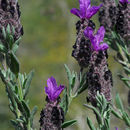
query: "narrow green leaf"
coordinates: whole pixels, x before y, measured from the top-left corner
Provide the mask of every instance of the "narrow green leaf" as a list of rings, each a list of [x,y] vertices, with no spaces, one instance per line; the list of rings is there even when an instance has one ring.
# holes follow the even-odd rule
[[[117,94],[116,97],[116,101],[117,107],[123,111],[124,109],[122,102],[119,96],[119,94]]]
[[[87,104],[84,104],[84,106],[92,110],[96,113],[97,120],[99,124],[102,124],[102,119],[100,115],[100,114],[96,108]]]
[[[118,6],[119,1],[117,0],[115,0],[116,6]]]
[[[130,69],[126,67],[122,67],[127,71],[130,75]]]
[[[6,52],[7,51],[4,45],[0,42],[0,51],[2,52]]]
[[[18,126],[18,122],[14,120],[10,120],[11,124],[16,127]]]
[[[71,83],[72,77],[71,72],[67,65],[65,63],[64,67],[65,65],[66,74],[67,72],[67,77],[69,81],[69,95],[70,97],[71,89]]]
[[[5,40],[6,38],[6,32],[4,27],[2,27],[2,33]]]
[[[18,122],[23,123],[24,121],[20,119],[16,119]]]
[[[8,44],[9,42],[9,49],[12,50],[12,47],[14,43],[14,37],[11,35],[9,35]]]
[[[15,28],[16,27],[12,26],[12,35],[15,35]]]
[[[124,83],[128,88],[130,88],[130,84],[129,81],[125,80],[123,79],[125,79],[122,75],[118,74],[119,77]]]
[[[6,85],[6,91],[8,96],[10,100],[14,110],[16,110],[17,107],[14,95],[13,89],[12,86],[13,88],[12,84],[7,82]]]
[[[10,66],[9,66],[11,71],[16,75],[18,75],[19,71],[19,62],[17,58],[13,52],[10,53],[11,62]]]
[[[85,91],[87,88],[88,87],[86,83],[82,84],[82,86],[80,86],[77,93],[78,95]]]
[[[67,121],[63,123],[61,127],[64,128],[66,128],[73,125],[78,121],[76,120],[69,120],[71,121]]]
[[[74,73],[72,77],[71,86],[71,91],[73,89],[75,84],[76,78],[76,74]]]
[[[29,117],[30,119],[30,110],[29,106],[24,102],[26,101],[22,101],[22,104],[26,113],[28,119]]]
[[[30,117],[30,121],[32,127],[33,123],[34,116],[36,113],[38,109],[37,105],[36,107],[35,105],[32,111]]]
[[[123,81],[130,81],[130,79],[126,78],[122,78]]]
[[[25,83],[24,88],[23,86],[24,92],[24,99],[25,99],[30,87],[32,79],[34,75],[34,70],[32,70],[28,75],[26,80]]]
[[[16,40],[12,47],[12,50],[14,53],[15,54],[19,46],[21,38],[17,39],[19,40]]]
[[[63,109],[66,116],[67,110],[68,112],[68,108],[69,102],[67,92],[67,88],[65,88],[63,92],[63,95],[60,105]]]
[[[90,129],[91,130],[96,130],[96,129],[93,124],[89,118],[88,116],[87,119],[87,123]]]
[[[11,29],[9,24],[8,23],[6,30],[9,35],[11,33]]]
[[[126,124],[126,125],[130,127],[130,118],[126,112],[123,112],[123,118]]]

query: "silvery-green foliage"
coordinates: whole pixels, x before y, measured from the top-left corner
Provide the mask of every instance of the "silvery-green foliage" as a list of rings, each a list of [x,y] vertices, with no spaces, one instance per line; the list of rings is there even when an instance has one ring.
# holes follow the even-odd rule
[[[29,101],[26,97],[29,91],[29,89],[31,85],[32,78],[34,74],[34,71],[32,71],[27,75],[26,73],[22,74],[20,72],[19,61],[17,57],[16,56],[16,52],[19,46],[19,42],[20,38],[16,41],[14,41],[13,34],[14,32],[9,28],[11,28],[9,24],[7,27],[7,29],[3,28],[3,34],[5,41],[3,44],[1,41],[0,46],[0,51],[3,56],[3,59],[1,60],[2,68],[0,68],[0,76],[5,86],[5,88],[9,101],[9,107],[12,112],[15,116],[15,117],[16,118],[11,120],[11,124],[13,125],[16,130],[24,130],[22,129],[28,130],[32,130],[33,128],[33,122],[34,116],[37,110],[37,109],[36,105],[31,112],[31,110],[29,106]]]
[[[110,119],[111,107],[109,101],[108,103],[104,95],[103,94],[99,94],[99,92],[97,92],[97,98],[96,96],[97,105],[96,107],[86,104],[84,104],[84,106],[92,110],[94,113],[96,117],[98,125],[97,129],[92,122],[88,116],[87,118],[87,123],[90,129],[91,130],[98,130],[96,129],[103,130],[110,130]]]

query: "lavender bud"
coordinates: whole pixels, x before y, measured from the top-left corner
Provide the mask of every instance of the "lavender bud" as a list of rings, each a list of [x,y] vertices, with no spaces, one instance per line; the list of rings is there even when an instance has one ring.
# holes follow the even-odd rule
[[[92,54],[90,62],[89,69],[87,73],[87,77],[88,91],[88,95],[87,100],[92,103],[92,105],[96,106],[96,99],[95,99],[97,92],[98,91],[104,95],[107,100],[107,101],[111,101],[111,96],[112,80],[112,76],[111,72],[108,68],[107,59],[108,58],[107,51],[94,51]]]
[[[89,63],[92,51],[91,46],[90,40],[84,36],[84,31],[88,25],[89,26],[93,28],[94,29],[95,29],[95,25],[92,20],[91,20],[83,19],[85,20],[81,20],[76,23],[77,37],[76,42],[73,46],[72,56],[76,59],[81,67],[87,67]]]
[[[116,21],[116,31],[127,41],[129,41],[130,39],[130,6],[128,6],[128,3],[121,3],[121,1],[118,5],[118,11]]]
[[[54,101],[50,101],[48,97],[47,98],[47,103],[44,109],[41,111],[40,116],[41,116],[39,121],[40,123],[40,130],[60,130],[62,129],[61,126],[64,121],[64,113],[62,108],[60,107],[59,102],[59,97],[58,99]]]
[[[15,40],[17,40],[22,34],[23,36],[23,28],[20,22],[20,12],[18,2],[15,0],[16,1],[12,0],[0,0],[0,38],[3,43],[4,41],[4,39],[2,35],[2,28],[4,27],[6,30],[8,23],[10,26],[12,30],[12,26],[13,26],[15,30],[14,39]]]
[[[102,0],[103,4],[104,5],[100,8],[99,13],[99,18],[100,26],[104,26],[105,30],[109,32],[110,31],[112,30],[116,22],[116,11],[117,13],[115,2],[112,0]]]

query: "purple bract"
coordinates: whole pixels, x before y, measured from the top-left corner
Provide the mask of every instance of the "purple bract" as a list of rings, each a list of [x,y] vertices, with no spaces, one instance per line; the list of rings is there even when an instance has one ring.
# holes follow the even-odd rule
[[[47,82],[47,86],[49,87],[45,87],[45,92],[47,95],[50,101],[55,101],[59,96],[65,87],[62,85],[61,84],[58,88],[55,78],[51,77],[52,78],[48,78]]]
[[[123,4],[126,3],[130,4],[130,2],[127,0],[119,0],[119,2]]]
[[[115,127],[116,130],[119,130],[117,129],[119,128]]]
[[[82,19],[86,18],[89,19],[95,14],[96,14],[98,10],[99,10],[102,5],[101,3],[99,6],[92,6],[91,8],[90,0],[79,0],[80,8],[81,9],[72,8],[70,12],[75,15]]]
[[[95,51],[104,50],[108,49],[108,47],[109,47],[107,43],[103,43],[101,44],[99,43],[103,42],[104,37],[105,33],[105,30],[103,26],[102,25],[94,36],[94,31],[91,27],[87,27],[85,31],[84,30],[84,35],[88,38],[89,38],[92,44],[93,48]]]

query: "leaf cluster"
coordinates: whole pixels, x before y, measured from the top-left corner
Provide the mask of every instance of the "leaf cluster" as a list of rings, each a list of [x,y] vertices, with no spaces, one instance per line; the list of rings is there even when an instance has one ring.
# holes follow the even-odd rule
[[[31,112],[31,110],[29,106],[29,100],[26,99],[26,97],[29,91],[29,89],[31,85],[32,78],[34,74],[34,71],[31,71],[27,76],[26,73],[22,74],[20,73],[19,64],[18,58],[16,56],[16,52],[19,46],[19,42],[20,38],[18,40],[14,40],[14,38],[13,36],[15,32],[13,28],[8,25],[6,29],[4,28],[2,29],[3,39],[0,43],[0,55],[2,56],[1,61],[3,68],[0,68],[0,76],[2,80],[5,85],[6,92],[9,100],[9,107],[12,112],[15,116],[16,119],[15,120],[11,120],[12,125],[14,126],[16,130],[31,130],[33,127],[33,119],[37,109],[36,105]]]

